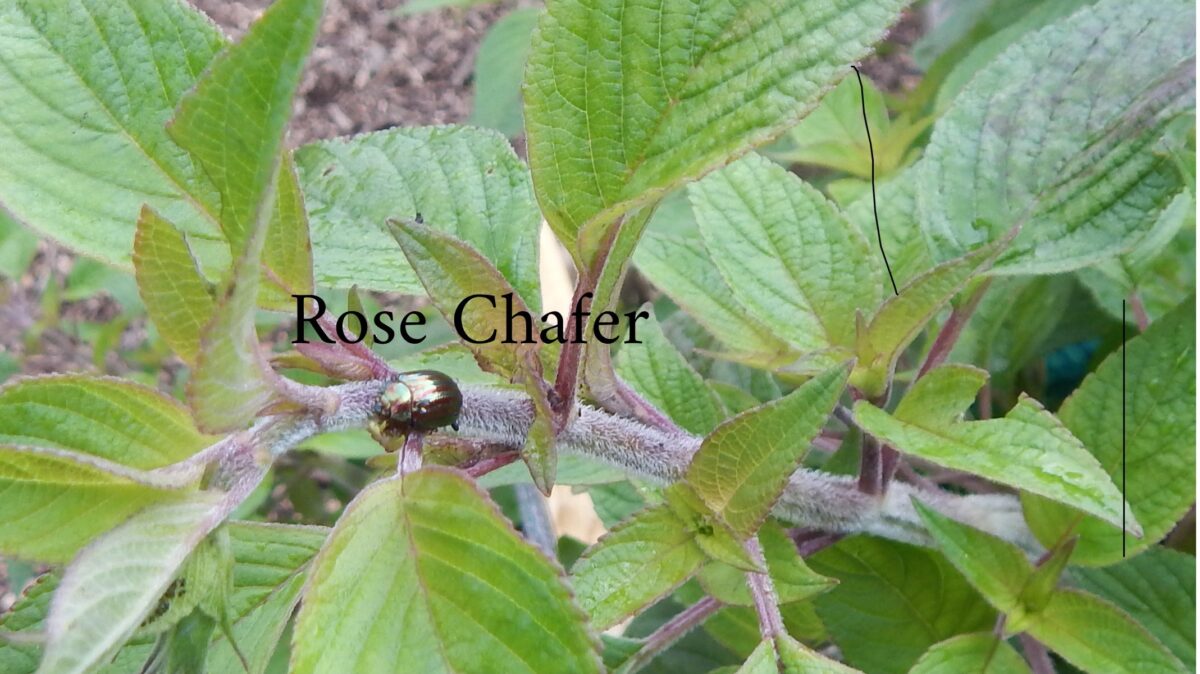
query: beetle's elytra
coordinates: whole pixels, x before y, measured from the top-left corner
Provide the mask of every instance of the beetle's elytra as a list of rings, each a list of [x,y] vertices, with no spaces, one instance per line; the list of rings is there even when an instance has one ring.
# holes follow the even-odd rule
[[[380,418],[381,430],[390,435],[402,435],[414,431],[429,431],[448,426],[457,428],[457,421],[462,405],[461,391],[451,377],[441,372],[430,370],[422,370],[402,373],[385,389],[381,397]]]

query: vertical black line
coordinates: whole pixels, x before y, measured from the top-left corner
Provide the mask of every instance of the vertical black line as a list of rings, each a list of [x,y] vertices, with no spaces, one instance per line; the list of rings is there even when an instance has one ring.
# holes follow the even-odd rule
[[[865,88],[862,81],[861,74],[857,67],[852,65],[859,83],[862,114],[868,142],[871,164],[871,185],[872,203],[878,243],[894,292],[898,296],[898,290],[883,244],[877,205],[876,186],[876,175],[875,158],[872,139],[869,127],[865,98]]]
[[[1126,514],[1127,506],[1125,497],[1126,483],[1126,355],[1127,351],[1126,344],[1126,333],[1127,329],[1126,316],[1126,301],[1122,301],[1122,331],[1121,362],[1122,371],[1121,388],[1122,407],[1121,414],[1121,432],[1122,440],[1121,445],[1122,449],[1121,458],[1121,490],[1123,502],[1122,507],[1122,557],[1126,557]]]

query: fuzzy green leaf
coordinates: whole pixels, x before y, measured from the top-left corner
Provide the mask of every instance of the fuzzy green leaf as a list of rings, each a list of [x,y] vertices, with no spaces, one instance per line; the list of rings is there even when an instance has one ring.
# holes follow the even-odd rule
[[[962,290],[972,278],[986,270],[1009,242],[1006,238],[991,245],[982,247],[958,259],[943,263],[916,277],[897,294],[887,299],[867,324],[859,329],[857,349],[858,360],[851,382],[871,396],[882,394],[894,373],[897,361],[902,353],[946,304]]]
[[[1046,344],[1054,337],[1060,321],[1067,312],[1073,299],[1074,280],[1068,275],[1053,276],[1028,276],[995,278],[981,299],[949,357],[949,361],[970,363],[992,372],[993,385],[1006,386],[1013,375],[1044,351]]]
[[[40,447],[16,447],[0,445],[0,494],[12,494],[0,501],[0,551],[21,558],[57,562],[66,562],[89,540],[127,519],[136,512],[151,504],[176,498],[178,494],[158,487],[149,476],[90,455]]]
[[[988,601],[1000,611],[1010,615],[1022,613],[1020,594],[1033,573],[1033,566],[1019,548],[996,537],[963,524],[940,514],[918,502],[913,502],[929,532],[947,558]]]
[[[121,379],[71,374],[59,374],[18,380],[0,389],[0,442],[16,445],[30,445],[74,451],[92,455],[134,468],[151,469],[185,459],[212,441],[198,431],[183,406],[155,390]]]
[[[236,257],[231,275],[223,285],[215,314],[202,331],[195,371],[188,385],[188,398],[200,427],[216,432],[242,429],[272,399],[274,374],[261,353],[253,321],[259,292],[259,270],[276,192],[274,186],[280,173],[280,154],[293,97],[321,15],[324,0],[280,0],[271,6],[240,41],[217,58],[193,91],[184,98],[169,130],[173,138],[185,148],[214,182],[221,199],[220,223]]]
[[[767,640],[762,642],[755,649],[742,667],[737,670],[737,674],[853,674],[858,671],[827,658],[808,648],[787,634],[781,634],[773,641]]]
[[[682,307],[731,351],[752,354],[761,360],[785,363],[795,359],[788,344],[774,334],[771,329],[746,313],[721,275],[699,238],[685,238],[651,232],[638,246],[635,261],[640,271]]]
[[[1196,653],[1196,565],[1194,556],[1159,547],[1155,547],[1127,561],[1101,569],[1076,569],[1072,575],[1079,586],[1112,602],[1128,613],[1149,631],[1191,670],[1195,669]]]
[[[307,573],[307,564],[320,548],[329,530],[318,527],[241,522],[227,525],[234,558],[233,587],[227,606],[237,643],[249,660],[252,674],[262,674],[297,601]],[[48,574],[41,577],[0,621],[0,630],[35,633],[44,629],[52,592],[60,584],[57,575]],[[0,670],[8,674],[33,674],[40,659],[40,647],[35,644],[10,645],[0,639]],[[149,647],[146,637],[136,637],[120,651],[113,664],[101,668],[98,674],[138,674]],[[208,657],[208,671],[217,672],[245,671],[219,630],[214,634]]]
[[[639,343],[625,343],[616,358],[616,371],[633,388],[647,400],[663,411],[684,429],[694,434],[704,435],[712,431],[725,417],[722,404],[703,379],[665,336],[658,321],[653,316],[640,324]]]
[[[496,130],[508,137],[518,136],[523,130],[521,83],[532,34],[541,12],[540,8],[531,7],[512,11],[495,23],[481,41],[475,59],[474,83],[475,87],[472,111],[469,120],[470,124]]]
[[[628,520],[614,527],[584,553],[572,570],[572,583],[581,604],[591,617],[592,626],[603,631],[649,605],[673,590],[689,578],[706,559],[705,552],[697,545],[692,527],[665,504],[640,511]]]
[[[307,145],[296,151],[296,161],[311,217],[315,274],[320,285],[418,294],[423,290],[418,276],[398,251],[386,227],[387,220],[410,221],[419,214],[428,225],[465,242],[490,260],[535,312],[539,311],[538,242],[540,219],[527,170],[505,139],[497,133],[465,127],[427,127],[390,130]]]
[[[244,429],[251,421],[275,396],[275,381],[278,377],[262,353],[255,327],[256,303],[259,286],[258,270],[265,238],[264,223],[260,220],[255,227],[243,253],[234,266],[233,275],[217,300],[215,312],[200,334],[199,350],[194,371],[187,387],[187,398],[197,423],[202,429],[214,433]]]
[[[250,674],[261,674],[265,671],[277,644],[300,599],[311,561],[328,536],[330,530],[319,527],[240,522],[227,525],[235,564],[233,570],[233,590],[227,602],[234,640],[251,665]],[[219,630],[214,636],[209,655],[209,672],[239,672],[244,670],[227,638]]]
[[[298,86],[303,65],[314,40],[323,5],[323,0],[280,0],[271,6],[240,41],[216,58],[192,91],[185,95],[168,129],[169,135],[195,159],[201,170],[210,177],[220,197],[219,223],[233,251],[241,252],[257,227],[256,223],[271,207],[283,138],[291,111],[291,101]]]
[[[1002,235],[1014,224],[1023,223],[1022,233],[997,263],[994,273],[1056,273],[1084,266],[1123,251],[1147,230],[1180,189],[1180,181],[1167,157],[1154,153],[1153,146],[1174,118],[1194,108],[1194,3],[1182,2],[1104,0],[1022,37],[972,78],[937,124],[923,160],[923,174],[918,192],[926,236],[941,259],[955,256]],[[1131,44],[1147,45],[1135,56],[1126,51]]]
[[[798,554],[795,545],[779,525],[769,522],[757,534],[778,600],[782,604],[804,600],[826,591],[836,585],[836,581],[813,572]],[[699,575],[699,581],[708,593],[724,603],[751,607],[753,603],[747,587],[745,573],[724,563],[712,562],[704,567]]]
[[[1195,501],[1195,335],[1194,299],[1189,299],[1108,357],[1060,408],[1059,417],[1064,425],[1082,441],[1112,480],[1122,480],[1122,415],[1125,408],[1125,495],[1145,534],[1141,540],[1127,536],[1123,546],[1120,533],[1107,524],[1091,518],[1080,520],[1080,513],[1042,499],[1024,497],[1026,516],[1036,536],[1049,546],[1071,526],[1080,538],[1073,562],[1096,565],[1112,563],[1149,547],[1166,535]],[[1122,396],[1123,358],[1127,391]]]
[[[542,375],[538,359],[537,325],[530,326],[536,341],[530,345],[519,331],[509,334],[504,294],[512,293],[512,311],[529,311],[523,295],[517,294],[501,273],[481,254],[467,243],[424,224],[413,222],[394,222],[389,225],[391,233],[424,286],[424,290],[447,321],[461,323],[462,336],[484,343],[476,344],[464,340],[483,369],[511,379]],[[486,295],[464,304],[464,300],[472,295]],[[516,329],[524,325],[516,320]]]
[[[908,285],[913,279],[935,266],[924,238],[921,233],[915,193],[917,172],[915,167],[909,167],[890,179],[879,183],[875,200],[869,191],[845,206],[844,211],[846,218],[863,232],[871,246],[872,254],[879,254],[879,237],[882,233],[883,244],[896,283],[902,287]],[[880,225],[877,231],[875,215],[877,209]]]
[[[132,517],[85,549],[69,566],[53,599],[47,624],[45,652],[38,674],[86,673],[113,654],[134,632],[150,612],[192,550],[220,521],[221,495],[208,492],[199,492],[184,500],[151,506]]]
[[[20,0],[0,7],[0,112],[0,155],[22,159],[0,167],[0,201],[19,221],[72,247],[129,270],[138,211],[145,203],[184,232],[207,279],[217,279],[230,265],[230,249],[221,228],[222,202],[212,181],[167,134],[166,125],[182,97],[195,85],[200,74],[226,44],[216,26],[183,3],[140,0],[50,2],[46,0]],[[283,197],[299,194],[293,176],[282,174],[265,265],[293,292],[308,292],[311,287],[311,266],[303,208]],[[278,290],[270,299],[273,306],[285,309],[289,304]],[[275,77],[265,66],[251,69],[261,76]]]
[[[864,56],[905,3],[900,0],[841,0],[821,2],[772,2],[694,3],[677,0],[628,6],[616,0],[556,0],[550,3],[534,34],[525,80],[525,115],[529,157],[538,197],[550,226],[585,268],[590,266],[607,232],[620,215],[780,134],[810,111],[830,86],[850,73],[848,64]]]
[[[1044,610],[1030,618],[1028,632],[1073,665],[1090,674],[1119,674],[1139,672],[1186,672],[1184,665],[1143,628],[1114,606],[1092,595],[1072,590],[1065,590],[1056,593]]]
[[[0,631],[11,633],[16,636],[37,634],[43,630],[53,593],[58,588],[59,580],[58,575],[46,573],[36,579],[17,599],[16,603],[0,617]],[[0,670],[8,674],[34,674],[39,663],[41,650],[37,643],[26,643],[10,642],[0,637]]]
[[[948,468],[965,471],[1076,507],[1118,526],[1123,522],[1124,499],[1103,468],[1061,422],[1033,399],[1023,396],[1004,418],[979,421],[960,421],[961,413],[984,382],[985,373],[965,366],[949,365],[935,369],[917,382],[893,415],[862,401],[854,405],[854,415],[864,430],[900,450]],[[1126,523],[1131,532],[1140,532],[1136,519],[1128,515]]]
[[[814,571],[839,580],[839,585],[815,599],[818,613],[850,664],[866,671],[887,674],[900,674],[907,671],[929,647],[954,635],[992,629],[996,614],[939,552],[869,537],[854,537],[820,552],[807,560]]]
[[[780,166],[756,154],[752,154],[687,188],[706,248],[734,295],[748,313],[802,353],[854,345],[856,311],[873,312],[883,292],[878,257],[871,252],[861,232],[815,189]]]
[[[139,293],[145,303],[147,312],[165,341],[184,362],[193,364],[200,350],[200,332],[214,314],[215,306],[211,287],[200,273],[188,243],[179,230],[148,207],[144,207],[138,220],[133,260]]]
[[[428,672],[488,671],[523,672],[595,672],[601,663],[579,609],[573,604],[559,568],[521,539],[494,506],[476,487],[455,472],[426,468],[401,479],[382,480],[364,490],[347,509],[315,561],[296,625],[291,669],[298,674],[352,671],[367,674],[405,670]]]
[[[705,439],[688,467],[687,479],[703,500],[741,536],[748,537],[761,525],[802,458],[807,454],[810,442],[821,429],[845,387],[848,366],[832,368],[810,380],[785,397],[737,416],[724,423]]]
[[[806,117],[776,146],[768,150],[770,155],[784,163],[801,163],[827,167],[867,180],[878,174],[882,179],[888,177],[901,168],[909,157],[911,144],[928,126],[932,118],[914,120],[907,114],[891,119],[883,93],[864,74],[861,88],[857,77],[849,76],[833,89],[810,114]],[[871,137],[869,144],[862,116],[864,97]]]
[[[908,674],[1029,674],[1029,669],[1025,662],[1012,646],[990,633],[977,633],[957,636],[932,646],[910,670]]]
[[[116,525],[148,504],[172,497],[170,493],[155,488],[138,473],[186,458],[208,444],[179,404],[155,391],[123,380],[75,375],[58,375],[20,380],[0,389],[0,443],[7,445],[0,452],[0,553],[51,562],[66,562],[90,539]]]

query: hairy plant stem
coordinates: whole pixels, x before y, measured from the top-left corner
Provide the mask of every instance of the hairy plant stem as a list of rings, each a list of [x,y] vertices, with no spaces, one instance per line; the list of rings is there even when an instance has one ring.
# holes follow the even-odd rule
[[[990,277],[981,282],[963,302],[953,308],[949,317],[942,326],[917,374],[917,380],[945,361],[949,355],[965,327],[991,284],[992,280]]]
[[[557,541],[546,500],[543,494],[530,484],[519,484],[514,486],[517,506],[521,521],[521,530],[527,540],[541,549],[553,558],[556,558]]]
[[[760,633],[764,640],[772,640],[786,632],[778,604],[778,600],[770,574],[750,571],[746,573],[747,583],[759,621]],[[744,542],[744,547],[751,559],[761,567],[766,568],[765,557],[756,535]]]
[[[1131,293],[1128,299],[1129,306],[1133,313],[1136,324],[1140,332],[1144,333],[1148,328],[1150,324],[1150,320],[1144,304],[1139,294],[1136,291]]]
[[[855,479],[801,468],[794,473],[772,513],[796,525],[836,533],[870,533],[907,542],[927,544],[931,541],[911,502],[913,495],[941,513],[1032,550],[1041,550],[1023,520],[1019,500],[1009,495],[957,495],[944,492],[930,492],[899,482],[884,495],[868,495],[858,491]],[[578,413],[558,437],[560,451],[596,459],[654,483],[667,484],[681,480],[703,438],[681,431],[665,431],[583,405],[578,406]],[[533,421],[533,405],[524,393],[510,389],[476,386],[463,387],[464,405],[459,421],[462,436],[496,442],[519,450]]]
[[[1019,501],[1011,495],[962,495],[926,490],[898,482],[884,495],[868,495],[858,491],[855,479],[801,468],[794,473],[773,510],[774,515],[794,525],[836,534],[869,533],[909,543],[928,544],[932,543],[911,501],[914,496],[943,514],[1039,553],[1041,549],[1025,524]],[[663,485],[681,480],[703,438],[678,430],[662,430],[581,404],[558,437],[559,449],[611,465],[647,481]],[[182,469],[189,464],[201,467],[223,453],[246,448],[276,456],[319,433],[366,427],[378,411],[379,397],[389,381],[385,379],[348,383],[328,388],[341,401],[334,412],[281,415],[263,418],[250,429],[224,439],[182,463],[158,470],[168,472]],[[475,476],[511,461],[523,446],[534,419],[533,403],[525,392],[509,388],[468,385],[462,387],[463,405],[457,433],[447,431],[443,438],[469,440],[468,446],[487,447],[492,454],[467,470]]]
[[[1019,638],[1025,657],[1033,674],[1055,674],[1056,670],[1046,647],[1039,641],[1027,633],[1022,633]]]
[[[641,648],[623,665],[622,669],[627,672],[635,672],[646,666],[660,653],[664,651],[693,629],[699,626],[709,617],[718,611],[722,606],[720,602],[710,596],[706,596],[682,611],[663,624],[645,639]]]

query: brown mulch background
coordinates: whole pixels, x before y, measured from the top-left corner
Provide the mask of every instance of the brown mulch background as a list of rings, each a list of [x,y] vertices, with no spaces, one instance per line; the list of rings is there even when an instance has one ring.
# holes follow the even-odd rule
[[[471,104],[470,78],[476,49],[487,29],[515,4],[511,2],[468,8],[449,8],[413,15],[403,15],[397,10],[405,4],[397,0],[329,0],[316,47],[310,58],[292,125],[291,142],[300,144],[323,138],[395,127],[461,122],[467,118]],[[213,18],[231,37],[237,37],[270,2],[266,0],[191,0],[193,4]]]
[[[513,0],[471,8],[447,8],[416,15],[400,14],[401,0],[329,0],[320,34],[305,74],[291,127],[291,144],[394,127],[462,122],[468,117],[472,102],[471,76],[476,49],[491,24],[515,7],[535,4],[536,0]],[[33,346],[24,344],[27,332],[41,320],[41,300],[49,283],[61,285],[74,262],[73,254],[52,244],[43,242],[31,267],[20,279],[0,281],[0,351],[16,356],[25,374],[94,370],[91,347],[62,327],[46,328]],[[922,30],[919,18],[914,12],[894,28],[877,56],[867,60],[862,68],[883,90],[895,92],[914,87],[920,76],[907,52]],[[190,0],[235,39],[270,4],[270,0]],[[61,324],[80,321],[103,322],[112,319],[120,310],[112,300],[102,296],[79,302],[62,303]],[[145,338],[145,325],[135,320],[121,338],[121,348],[129,348]],[[6,568],[0,559],[0,613],[16,599],[7,586]],[[116,375],[126,370],[115,352],[106,361],[105,371]]]

